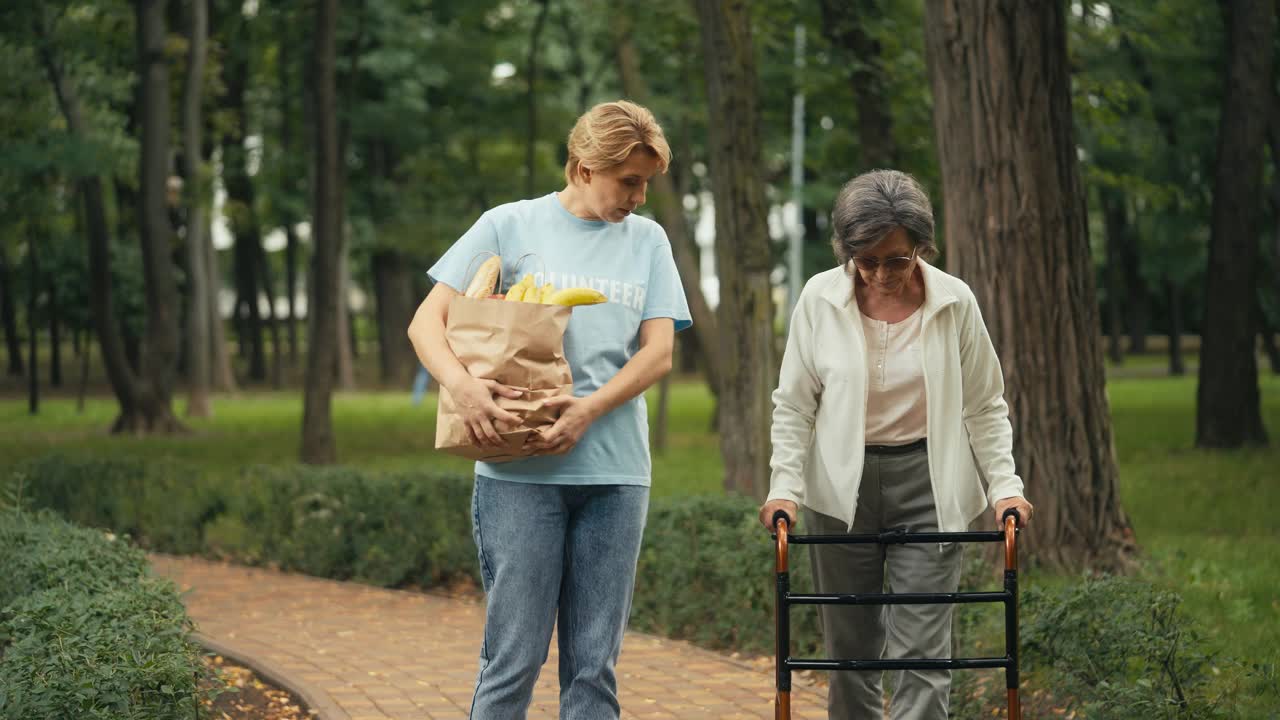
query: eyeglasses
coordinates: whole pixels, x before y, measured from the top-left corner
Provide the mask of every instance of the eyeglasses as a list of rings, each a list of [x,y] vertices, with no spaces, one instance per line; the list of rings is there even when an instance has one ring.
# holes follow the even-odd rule
[[[874,273],[882,264],[889,273],[902,272],[909,268],[916,256],[917,249],[913,249],[911,255],[887,258],[883,260],[873,257],[855,256],[851,259],[859,269],[869,273]]]

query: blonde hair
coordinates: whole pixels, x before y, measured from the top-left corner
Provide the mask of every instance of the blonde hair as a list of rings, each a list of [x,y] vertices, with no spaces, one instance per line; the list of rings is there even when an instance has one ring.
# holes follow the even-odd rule
[[[670,163],[671,152],[663,131],[651,111],[640,105],[624,100],[598,104],[578,118],[567,139],[568,158],[564,170],[566,181],[572,184],[577,176],[580,165],[595,171],[605,170],[624,163],[635,148],[642,147],[657,156],[659,172],[665,173]]]

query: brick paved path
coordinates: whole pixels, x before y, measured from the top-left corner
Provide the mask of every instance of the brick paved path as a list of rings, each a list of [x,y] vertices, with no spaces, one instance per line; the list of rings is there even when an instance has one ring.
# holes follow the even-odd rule
[[[185,604],[210,648],[259,668],[270,678],[297,691],[324,720],[459,720],[466,717],[472,695],[484,609],[482,601],[453,599],[437,595],[391,590],[188,558],[152,556],[154,568],[186,591]],[[701,719],[772,718],[772,665],[756,667],[679,642],[628,632],[618,670],[623,719],[658,718]],[[557,658],[553,639],[547,664],[539,678],[529,718],[542,720],[558,718]],[[794,690],[795,720],[825,718],[825,689],[810,687],[798,677]]]

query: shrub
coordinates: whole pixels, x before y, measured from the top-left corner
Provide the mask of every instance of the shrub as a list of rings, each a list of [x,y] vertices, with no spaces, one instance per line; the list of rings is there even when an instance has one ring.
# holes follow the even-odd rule
[[[434,477],[421,474],[370,474],[348,468],[293,468],[249,468],[226,497],[227,514],[258,538],[255,550],[265,559],[284,568],[336,579],[353,579],[380,586],[435,585],[457,575],[477,576],[476,555],[469,531],[470,479],[453,476]]]
[[[203,545],[201,530],[208,521],[222,511],[219,496],[198,470],[167,461],[146,463],[133,459],[101,459],[74,455],[50,454],[31,462],[22,472],[29,477],[29,499],[37,507],[53,508],[73,523],[89,527],[104,527],[133,537],[143,546],[175,553],[196,553]]]
[[[1139,579],[1106,576],[1085,578],[1048,587],[1023,583],[1020,597],[1021,663],[1025,706],[1028,684],[1033,689],[1030,698],[1060,714],[1095,720],[1142,718],[1146,720],[1202,720],[1243,717],[1230,699],[1251,683],[1266,682],[1257,668],[1248,668],[1230,659],[1210,656],[1192,621],[1179,610],[1180,596]],[[978,717],[1004,704],[1003,672],[986,673],[953,673],[951,708],[953,717]],[[1001,613],[983,614],[965,609],[957,614],[957,652],[974,655],[1003,655],[1003,619]],[[976,564],[965,568],[969,578],[981,573]]]
[[[654,500],[649,513],[639,565],[631,620],[636,629],[691,641],[704,646],[765,654],[773,654],[775,605],[774,545],[756,519],[756,502],[739,496],[693,496]],[[791,616],[793,655],[813,657],[820,649],[816,609],[793,609]],[[790,575],[793,589],[812,587],[806,546],[792,546],[790,554]]]
[[[1242,671],[1234,662],[1208,655],[1192,622],[1179,611],[1180,596],[1138,579],[1115,577],[1087,578],[1052,592],[1032,587],[1023,596],[1022,644],[1028,667],[1050,669],[1059,689],[1077,701],[1082,718],[1213,718],[1236,717],[1223,690],[1224,683],[1209,683],[1211,673]]]
[[[196,685],[204,672],[197,648],[187,639],[192,626],[171,582],[150,576],[145,556],[122,541],[71,525],[50,515],[35,516],[10,509],[0,513],[0,566],[6,569],[6,581],[0,589],[0,717],[51,720],[75,717],[114,720],[194,718],[200,699]]]

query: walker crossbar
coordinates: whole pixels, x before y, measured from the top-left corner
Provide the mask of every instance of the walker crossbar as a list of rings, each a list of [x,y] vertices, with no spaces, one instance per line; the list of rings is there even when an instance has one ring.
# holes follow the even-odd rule
[[[1005,669],[1009,720],[1021,720],[1018,686],[1017,572],[1016,545],[1018,512],[1009,508],[1002,516],[1003,531],[977,532],[929,532],[913,533],[898,529],[866,534],[789,536],[789,516],[780,510],[773,517],[776,547],[776,587],[777,599],[776,628],[777,648],[775,720],[790,720],[791,672],[798,670],[858,671],[982,669]],[[790,608],[795,605],[845,605],[967,604],[988,602],[1004,604],[1006,653],[1003,657],[935,659],[913,658],[891,659],[797,659],[790,656]],[[937,593],[856,593],[806,594],[790,592],[789,565],[789,544],[874,544],[939,543],[946,542],[1005,542],[1004,587],[1002,591]]]

